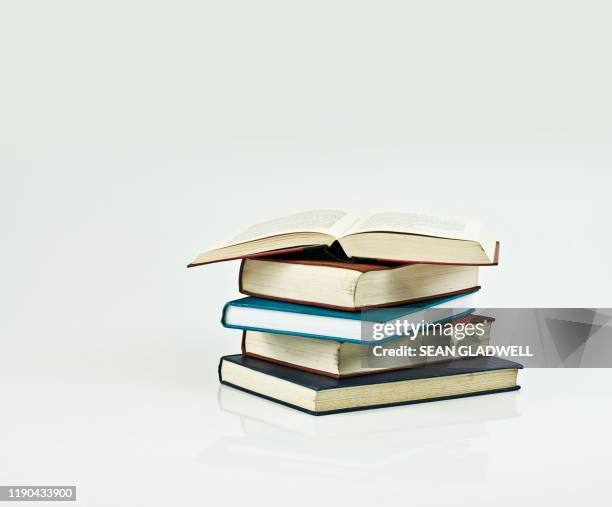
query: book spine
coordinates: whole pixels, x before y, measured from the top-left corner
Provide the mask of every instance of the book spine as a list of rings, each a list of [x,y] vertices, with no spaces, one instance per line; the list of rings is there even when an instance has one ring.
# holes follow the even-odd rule
[[[245,264],[246,259],[242,259],[240,266],[238,280],[238,290],[239,292],[244,294],[242,281],[243,279],[243,272]]]
[[[218,369],[218,377],[220,382],[223,383],[222,375],[221,371],[223,362],[224,361],[224,357],[221,357],[219,362]]]
[[[228,302],[224,304],[222,311],[220,322],[223,327],[228,327],[226,324],[226,313],[231,303],[232,302]]]
[[[242,334],[241,345],[241,350],[242,354],[246,355],[246,330],[243,330]]]

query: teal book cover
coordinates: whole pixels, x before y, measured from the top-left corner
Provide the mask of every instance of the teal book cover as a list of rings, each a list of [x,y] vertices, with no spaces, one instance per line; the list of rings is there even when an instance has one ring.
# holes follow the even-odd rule
[[[294,335],[308,338],[323,339],[356,343],[364,343],[361,330],[363,323],[384,323],[398,319],[423,320],[430,323],[442,322],[462,317],[474,311],[470,305],[473,292],[391,307],[353,312],[304,305],[254,297],[246,297],[228,302],[223,308],[221,322],[227,328]],[[428,320],[427,310],[443,309],[454,312],[447,316]]]

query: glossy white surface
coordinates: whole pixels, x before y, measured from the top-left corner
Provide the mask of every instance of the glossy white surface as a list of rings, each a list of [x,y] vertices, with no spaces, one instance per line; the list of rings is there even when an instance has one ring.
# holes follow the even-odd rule
[[[4,484],[77,484],[79,501],[85,505],[190,505],[231,500],[237,504],[274,505],[344,502],[348,498],[357,505],[395,503],[403,498],[422,505],[461,503],[510,505],[543,497],[557,505],[571,505],[579,501],[598,505],[608,494],[608,458],[612,450],[608,436],[612,415],[612,375],[610,370],[525,370],[520,373],[520,392],[322,417],[313,417],[217,384],[215,369],[227,332],[205,336],[99,336],[96,348],[78,338],[46,341],[3,361],[0,428],[1,476]]]

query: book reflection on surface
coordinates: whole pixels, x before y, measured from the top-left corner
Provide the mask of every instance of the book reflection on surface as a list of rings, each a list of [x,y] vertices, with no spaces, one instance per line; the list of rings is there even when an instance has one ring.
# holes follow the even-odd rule
[[[283,469],[311,473],[315,475],[341,475],[349,471],[369,473],[383,465],[394,465],[385,469],[385,475],[405,475],[409,469],[411,477],[426,478],[433,473],[448,472],[450,480],[473,481],[486,481],[488,456],[475,448],[474,441],[487,437],[487,423],[517,417],[516,392],[435,403],[343,414],[322,418],[312,416],[221,385],[217,396],[221,411],[240,417],[242,435],[225,437],[215,442],[198,456],[200,462],[234,467]]]

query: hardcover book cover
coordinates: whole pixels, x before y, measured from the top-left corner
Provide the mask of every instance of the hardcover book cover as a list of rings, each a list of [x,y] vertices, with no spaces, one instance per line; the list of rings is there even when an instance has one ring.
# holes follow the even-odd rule
[[[219,378],[221,383],[272,401],[315,415],[319,415],[350,411],[418,403],[428,401],[434,401],[501,392],[506,392],[520,389],[520,385],[499,389],[485,390],[456,395],[438,396],[430,398],[390,403],[373,404],[353,408],[320,412],[316,412],[275,398],[232,383],[223,378],[222,369],[224,361],[264,374],[277,379],[297,385],[315,392],[350,388],[414,380],[425,379],[510,369],[522,369],[522,365],[515,362],[495,357],[482,357],[428,365],[421,367],[389,371],[369,375],[337,379],[300,370],[240,354],[222,357],[219,366]]]
[[[377,262],[366,260],[359,262],[349,258],[341,260],[338,256],[334,256],[325,250],[321,251],[313,251],[317,254],[282,255],[274,257],[268,257],[262,260],[270,262],[293,264],[305,266],[326,267],[356,271],[363,273],[374,271],[393,271],[412,264],[410,263],[401,264]],[[238,281],[238,291],[248,296],[270,299],[292,303],[318,306],[326,308],[348,311],[355,311],[415,303],[439,298],[472,292],[482,288],[478,284],[458,290],[434,293],[425,296],[406,299],[398,299],[390,303],[357,306],[353,307],[339,306],[318,301],[295,298],[291,299],[270,294],[266,294],[246,289],[243,283],[243,278],[246,259],[242,259]]]
[[[457,311],[451,318],[458,318],[469,314],[474,311],[469,304],[472,300],[468,297],[478,291],[471,292],[446,297],[381,309],[352,312],[253,297],[247,297],[231,301],[225,304],[222,312],[221,323],[228,328],[286,334],[314,338],[362,343],[361,330],[362,321],[380,323],[402,318],[409,318],[419,321],[426,317],[425,313],[427,309],[442,308]],[[238,323],[228,316],[235,309],[257,310],[262,312],[260,321],[244,322]],[[284,324],[280,327],[270,324],[272,315],[283,316]],[[338,333],[330,334],[315,331],[322,329],[328,330],[332,328],[336,329]],[[441,318],[434,321],[439,322],[447,319]]]

